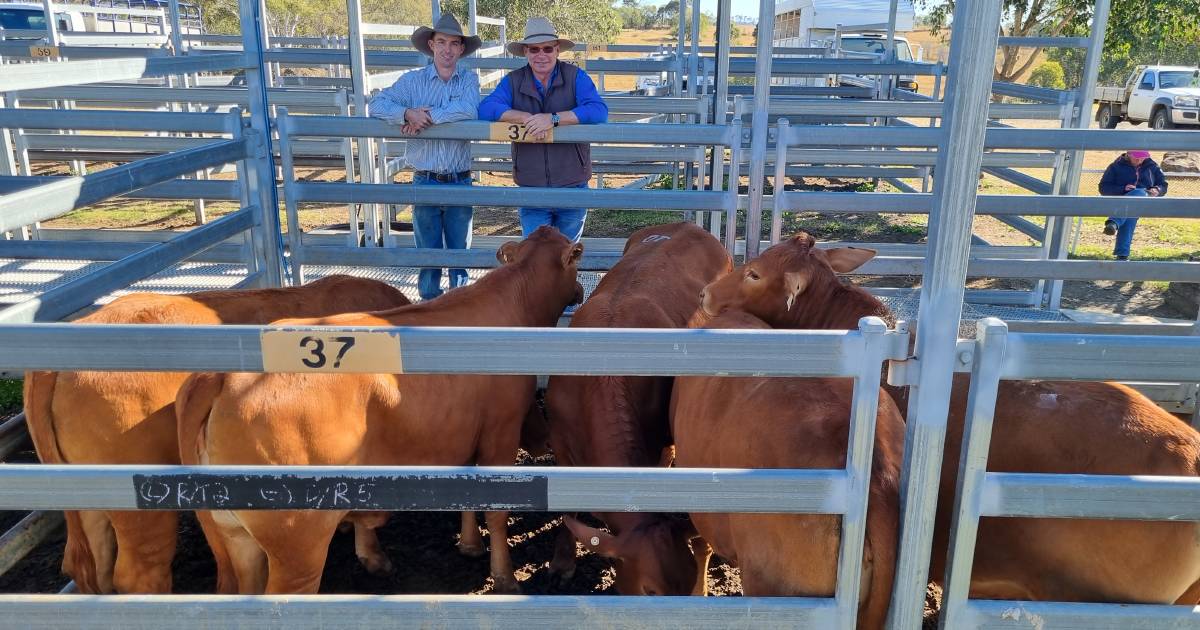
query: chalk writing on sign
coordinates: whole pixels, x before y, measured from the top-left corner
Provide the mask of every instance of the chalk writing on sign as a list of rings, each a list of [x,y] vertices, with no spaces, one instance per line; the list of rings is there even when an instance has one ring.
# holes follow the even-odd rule
[[[216,509],[388,510],[522,509],[547,510],[547,481],[545,477],[522,475],[505,478],[477,478],[469,476],[437,477],[422,475],[374,476],[370,477],[328,476],[318,479],[285,475],[184,474],[180,475],[135,475],[133,479],[137,505],[140,509],[178,510]]]

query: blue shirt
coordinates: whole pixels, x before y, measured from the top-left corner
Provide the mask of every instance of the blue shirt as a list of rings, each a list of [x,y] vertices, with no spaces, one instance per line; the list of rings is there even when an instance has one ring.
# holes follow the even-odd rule
[[[475,119],[480,97],[479,77],[474,71],[466,68],[458,68],[448,81],[443,81],[432,64],[401,75],[393,85],[379,92],[369,102],[370,115],[396,125],[405,125],[404,113],[407,108],[429,107],[432,120],[435,124]],[[432,171],[438,173],[455,173],[471,170],[470,142],[458,140],[422,140],[417,137],[407,140],[405,159],[414,169]]]
[[[599,124],[607,122],[608,108],[600,96],[590,76],[580,68],[576,76],[575,85],[576,107],[571,110],[578,119],[580,124]],[[512,86],[507,74],[491,93],[480,102],[478,110],[479,119],[497,122],[504,112],[512,109]],[[534,82],[540,94],[545,98],[545,88],[534,76]],[[558,72],[557,65],[550,78],[552,85]]]

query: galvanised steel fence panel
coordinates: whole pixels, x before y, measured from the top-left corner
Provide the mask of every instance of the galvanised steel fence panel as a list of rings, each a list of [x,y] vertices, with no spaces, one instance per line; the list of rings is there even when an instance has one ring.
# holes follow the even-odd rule
[[[1000,380],[1023,379],[1125,379],[1200,382],[1200,337],[1163,337],[1009,333],[1004,321],[990,319],[981,321],[977,329],[947,573],[941,611],[943,628],[987,628],[1036,623],[1037,627],[1174,629],[1200,627],[1200,608],[1181,606],[969,600],[969,588],[980,517],[1009,517],[1165,520],[1200,521],[1200,478],[1012,473],[988,473],[987,464]]]

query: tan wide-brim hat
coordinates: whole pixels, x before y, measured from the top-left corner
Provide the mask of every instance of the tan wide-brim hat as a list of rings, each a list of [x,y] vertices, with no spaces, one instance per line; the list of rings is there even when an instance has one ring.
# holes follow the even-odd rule
[[[525,46],[557,41],[559,45],[560,52],[571,50],[575,45],[573,41],[560,37],[551,22],[546,17],[533,17],[528,20],[525,27],[524,39],[508,43],[506,48],[511,55],[519,57],[525,56]]]
[[[476,35],[464,35],[460,24],[450,13],[443,13],[437,22],[432,28],[423,26],[418,28],[410,38],[413,45],[417,50],[432,57],[433,53],[430,46],[429,41],[435,33],[457,36],[463,38],[463,52],[461,56],[465,57],[470,55],[481,47],[481,38]]]

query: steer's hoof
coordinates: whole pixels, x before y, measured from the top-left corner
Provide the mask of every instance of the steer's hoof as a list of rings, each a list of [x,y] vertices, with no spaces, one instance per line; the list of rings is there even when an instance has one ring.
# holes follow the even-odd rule
[[[464,544],[460,543],[457,545],[459,554],[467,557],[476,558],[483,556],[486,552],[486,548],[482,545],[478,544]]]
[[[504,576],[497,576],[493,575],[493,590],[494,594],[511,595],[521,594],[521,590],[515,576],[510,575]]]
[[[359,557],[359,561],[367,572],[371,575],[377,577],[385,577],[394,574],[394,566],[390,559],[382,555],[371,557]]]

